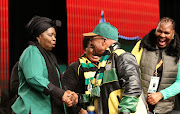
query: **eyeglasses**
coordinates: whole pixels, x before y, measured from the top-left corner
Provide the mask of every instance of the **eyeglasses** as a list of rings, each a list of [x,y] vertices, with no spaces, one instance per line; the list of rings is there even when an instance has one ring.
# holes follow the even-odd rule
[[[90,48],[94,49],[94,45],[92,43],[93,40],[96,39],[103,39],[105,43],[106,38],[104,37],[100,37],[98,38],[90,38],[90,44],[91,42],[90,47]]]
[[[90,41],[93,41],[95,39],[101,39],[106,40],[106,38],[102,37],[100,38],[91,38]]]

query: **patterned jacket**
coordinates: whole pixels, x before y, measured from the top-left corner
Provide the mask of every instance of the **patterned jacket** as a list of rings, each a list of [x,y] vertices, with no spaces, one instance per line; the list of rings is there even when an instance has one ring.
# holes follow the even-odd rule
[[[98,99],[98,114],[125,114],[134,113],[136,110],[137,105],[142,91],[140,77],[139,68],[136,60],[134,56],[130,53],[126,52],[118,47],[119,48],[114,49],[111,44],[109,48],[111,53],[108,59],[107,60],[104,70],[104,74],[100,86],[100,96]],[[116,43],[117,46],[120,43]]]

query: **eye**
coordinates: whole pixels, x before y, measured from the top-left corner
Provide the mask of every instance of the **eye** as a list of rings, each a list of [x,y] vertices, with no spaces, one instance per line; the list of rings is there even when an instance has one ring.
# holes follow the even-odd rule
[[[169,32],[165,32],[165,34],[171,34]]]
[[[52,37],[54,35],[52,34],[48,34],[48,36]]]
[[[157,30],[158,33],[162,33],[162,31],[161,30]]]

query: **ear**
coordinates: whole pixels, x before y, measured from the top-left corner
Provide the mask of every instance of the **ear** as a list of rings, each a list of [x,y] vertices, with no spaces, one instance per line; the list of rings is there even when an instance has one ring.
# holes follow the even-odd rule
[[[36,38],[39,44],[40,40],[40,37],[36,37]]]
[[[173,30],[173,38],[175,34],[175,30]]]
[[[106,38],[104,38],[104,43],[106,43],[108,39]]]
[[[86,51],[87,53],[87,48],[86,46],[84,53],[87,54]]]
[[[103,47],[105,44],[106,46],[107,39],[105,38],[102,42]]]

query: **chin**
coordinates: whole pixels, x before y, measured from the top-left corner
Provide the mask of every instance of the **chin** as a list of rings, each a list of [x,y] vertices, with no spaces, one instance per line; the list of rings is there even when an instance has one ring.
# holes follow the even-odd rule
[[[49,48],[51,49],[47,49],[50,51],[54,48]]]
[[[160,48],[165,48],[167,46],[157,46]]]

